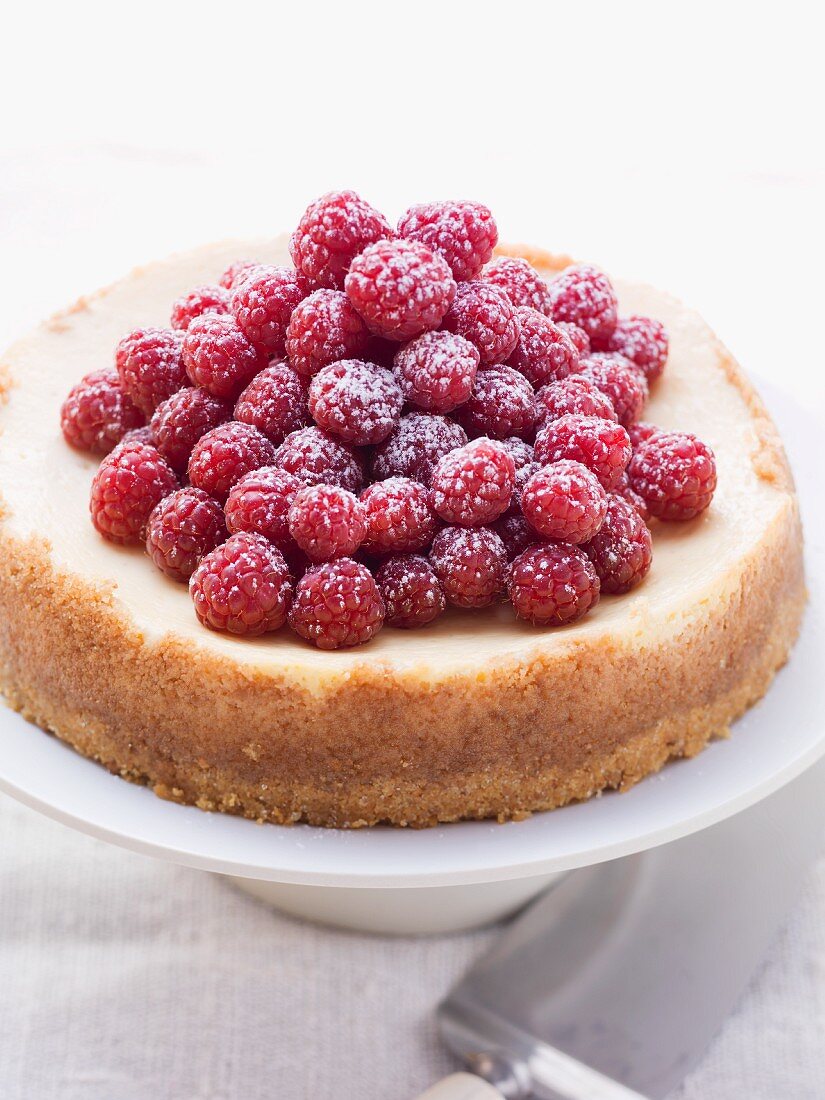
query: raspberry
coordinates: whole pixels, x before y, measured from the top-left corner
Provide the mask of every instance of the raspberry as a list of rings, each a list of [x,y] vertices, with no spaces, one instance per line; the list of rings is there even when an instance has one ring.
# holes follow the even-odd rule
[[[147,526],[146,549],[154,564],[168,576],[177,581],[186,582],[204,556],[227,538],[223,512],[218,503],[201,490],[188,487],[176,490],[159,502],[151,514]]]
[[[107,453],[130,431],[141,426],[144,420],[144,416],[122,389],[116,369],[104,369],[88,374],[71,389],[62,406],[60,416],[62,433],[67,442],[78,449],[101,454]]]
[[[587,334],[593,344],[607,340],[617,323],[618,305],[615,293],[608,277],[596,268],[589,265],[576,265],[566,269],[549,283],[551,314],[555,322],[564,322],[576,324]]]
[[[267,365],[267,356],[252,345],[232,317],[218,314],[205,314],[191,322],[183,341],[183,358],[188,376],[192,383],[205,389],[217,398],[234,399],[259,371]]]
[[[658,435],[663,434],[663,430],[656,425],[649,422],[639,421],[627,428],[631,444],[634,451],[638,449],[642,443]]]
[[[591,350],[591,343],[588,334],[581,328],[577,325],[569,322],[556,322],[557,326],[567,333],[579,353],[580,358],[582,359],[589,355]]]
[[[433,252],[438,253],[446,260],[457,282],[476,278],[483,267],[490,259],[498,239],[498,230],[490,210],[482,204],[468,201],[451,201],[416,205],[407,210],[398,222],[398,235],[405,239],[418,241]]]
[[[593,473],[577,461],[561,460],[538,470],[529,478],[521,494],[521,507],[525,518],[544,538],[576,544],[587,542],[595,536],[604,521],[608,502],[606,493]]]
[[[173,304],[171,314],[171,328],[178,330],[186,330],[195,318],[207,313],[214,313],[225,314],[229,312],[229,292],[221,286],[212,286],[206,285],[198,287],[177,299]]]
[[[532,265],[522,258],[501,256],[494,260],[482,273],[482,280],[502,290],[514,306],[532,308],[547,316],[551,316],[550,296],[547,284]]]
[[[257,374],[241,394],[235,406],[234,415],[237,420],[254,426],[275,444],[280,445],[288,434],[309,424],[306,387],[298,374],[285,362],[275,362]]]
[[[322,367],[339,360],[362,357],[366,352],[369,342],[369,330],[343,291],[320,289],[306,297],[293,311],[286,333],[286,352],[293,368],[301,375],[308,378],[317,373]]]
[[[436,535],[430,554],[430,562],[449,602],[463,608],[478,608],[490,605],[504,588],[507,566],[507,554],[501,538],[490,527],[446,527]]]
[[[599,602],[600,582],[593,565],[584,552],[578,547],[555,543],[528,547],[512,562],[508,583],[509,595],[516,615],[536,625],[559,626],[576,621]]]
[[[313,562],[322,562],[337,558],[349,557],[357,551],[363,541],[367,531],[367,522],[365,508],[352,493],[333,485],[320,484],[301,488],[295,496],[289,509],[289,530],[295,542]]]
[[[211,629],[241,635],[254,636],[279,629],[286,620],[292,594],[292,584],[288,568],[282,555],[260,535],[243,532],[233,535],[223,544],[203,558],[190,579],[189,588],[199,622]]]
[[[139,443],[151,446],[155,446],[154,437],[150,425],[144,425],[134,428],[125,433],[120,441],[122,443]]]
[[[254,270],[262,266],[259,261],[243,260],[233,262],[222,275],[219,281],[221,287],[230,291],[234,290],[240,282],[247,277]]]
[[[438,527],[438,522],[429,505],[427,489],[423,485],[408,478],[396,477],[375,483],[364,490],[360,498],[366,513],[367,531],[364,543],[364,550],[373,554],[407,554],[424,550],[429,547]]]
[[[479,371],[469,400],[461,406],[456,415],[470,437],[482,435],[497,439],[502,439],[512,436],[523,438],[532,437],[537,417],[537,406],[533,389],[525,377],[513,368],[506,366],[498,366]]]
[[[202,489],[222,502],[226,500],[230,490],[244,475],[263,466],[271,465],[275,460],[275,449],[271,442],[254,427],[232,421],[218,426],[208,432],[194,445],[188,464],[188,477],[193,486]]]
[[[443,457],[433,471],[431,494],[432,505],[437,514],[448,523],[466,526],[476,526],[489,523],[504,513],[509,507],[515,483],[515,465],[512,457],[501,443],[481,437]]]
[[[282,357],[285,353],[287,328],[293,311],[308,293],[308,284],[291,268],[261,265],[236,284],[231,297],[231,311],[237,324],[252,345],[269,356]]]
[[[551,382],[558,381],[579,370],[580,356],[570,337],[543,314],[528,307],[521,307],[517,309],[520,332],[515,349],[507,361],[509,366],[522,373],[535,388]]]
[[[439,616],[445,610],[446,602],[442,587],[432,567],[425,557],[413,555],[389,557],[376,572],[376,582],[381,592],[385,605],[385,620],[388,625],[403,629],[412,629],[426,625]]]
[[[538,470],[542,468],[538,462],[532,461],[516,469],[514,488],[507,514],[520,514],[522,507],[522,497],[525,486],[530,479]]]
[[[620,497],[634,508],[645,523],[649,522],[650,516],[650,511],[645,501],[635,490],[632,486],[626,471],[625,472],[616,487],[612,491],[613,494]]]
[[[352,359],[338,361],[321,369],[310,382],[308,401],[310,412],[319,426],[351,444],[362,446],[379,443],[389,436],[399,421],[403,402],[402,392],[392,373],[385,369],[359,360]]]
[[[599,389],[594,380],[576,373],[558,382],[553,382],[541,388],[536,395],[539,425],[542,427],[566,414],[577,414],[605,419],[616,422],[618,418],[609,397]]]
[[[685,521],[695,517],[709,506],[718,481],[713,450],[691,433],[659,433],[641,444],[631,460],[628,473],[632,487],[644,500],[652,515],[663,520]]]
[[[298,583],[289,618],[291,628],[303,638],[314,643],[319,649],[330,650],[358,645],[369,641],[382,628],[384,617],[384,604],[379,590],[369,570],[363,565],[351,559],[343,558],[310,569]]]
[[[120,443],[101,463],[92,483],[90,499],[90,510],[93,524],[100,534],[110,541],[123,544],[138,543],[143,540],[147,521],[158,502],[178,487],[178,481],[174,473],[155,448],[141,443]]]
[[[441,413],[450,412],[468,399],[471,394],[480,358],[475,346],[459,335],[441,331],[425,333],[400,349],[395,356],[394,365],[395,375],[406,400],[424,410]]]
[[[115,361],[122,388],[136,406],[148,417],[160,403],[186,385],[186,373],[182,357],[182,334],[172,330],[152,328],[137,329],[121,339],[116,348]]]
[[[622,426],[607,420],[576,414],[567,414],[546,425],[538,434],[535,444],[535,456],[537,461],[545,465],[564,459],[580,462],[594,473],[604,488],[610,491],[618,484],[631,456],[631,449],[628,434]]]
[[[636,315],[620,318],[615,328],[606,342],[604,350],[621,354],[629,360],[645,374],[648,384],[660,377],[667,361],[669,342],[666,328],[657,320]]]
[[[582,369],[585,377],[589,378],[610,400],[620,423],[627,427],[639,419],[648,398],[648,386],[643,372],[634,367],[630,361],[617,354],[595,353],[582,361]]]
[[[501,442],[513,459],[516,468],[514,486],[511,502],[507,514],[520,512],[521,502],[521,492],[528,479],[540,466],[534,461],[534,451],[533,447],[517,437],[509,437]]]
[[[508,513],[494,523],[493,529],[500,537],[504,545],[508,561],[512,561],[529,546],[540,542],[541,538],[537,532],[527,521],[522,514]]]
[[[359,493],[364,483],[364,472],[360,460],[350,448],[316,426],[312,426],[290,433],[278,449],[275,458],[276,465],[294,475],[305,485],[324,483],[337,485],[354,493]]]
[[[230,419],[232,414],[231,405],[213,396],[203,389],[187,387],[174,394],[159,406],[152,417],[151,428],[154,444],[172,468],[180,475],[186,471],[191,452],[198,440],[207,432]]]
[[[453,302],[443,320],[444,329],[462,336],[473,344],[479,352],[481,364],[487,366],[504,362],[514,352],[519,334],[519,324],[515,308],[505,293],[497,287],[483,281],[472,281],[459,284]]]
[[[624,594],[639,584],[650,569],[652,558],[652,539],[645,522],[630,503],[611,493],[604,521],[596,536],[582,547],[592,562],[600,580],[601,592],[605,594]]]
[[[533,462],[534,460],[534,450],[532,446],[520,438],[515,436],[506,438],[501,441],[503,445],[513,459],[517,470]]]
[[[354,258],[370,245],[393,236],[392,230],[384,217],[352,191],[338,191],[323,195],[307,208],[290,240],[290,253],[297,270],[315,286],[343,290],[345,277]]]
[[[295,547],[289,529],[288,515],[291,504],[303,485],[299,479],[286,471],[274,466],[265,466],[245,474],[231,488],[224,509],[227,527],[230,533],[242,531],[260,534],[286,555],[291,555]]]
[[[383,480],[392,477],[408,477],[429,487],[434,467],[443,456],[467,443],[467,435],[459,425],[444,416],[422,413],[411,413],[402,417],[397,427],[387,440],[377,448],[373,455],[370,472],[375,480]]]

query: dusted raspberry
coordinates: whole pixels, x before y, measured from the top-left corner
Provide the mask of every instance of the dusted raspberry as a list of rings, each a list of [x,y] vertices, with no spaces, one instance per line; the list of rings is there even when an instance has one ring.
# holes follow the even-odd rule
[[[216,397],[224,399],[234,399],[259,371],[267,365],[267,355],[253,346],[231,316],[217,314],[206,314],[193,320],[185,334],[183,342],[183,358],[188,376],[193,384],[205,389]]]
[[[539,543],[542,539],[537,532],[520,513],[508,513],[493,524],[493,529],[500,537],[504,545],[508,560],[511,561],[524,551],[528,546]]]
[[[287,565],[279,551],[260,535],[243,532],[233,535],[222,545],[203,558],[190,579],[189,587],[198,619],[204,625],[214,630],[240,635],[254,636],[279,629],[286,620],[292,595],[292,583]]]
[[[709,506],[715,490],[717,482],[715,457],[711,449],[691,433],[660,433],[644,442],[634,454],[628,469],[628,473],[632,487],[645,501],[652,515],[663,520],[691,520]]]
[[[122,443],[140,443],[155,447],[154,437],[150,425],[144,425],[132,429],[125,433],[120,441]]]
[[[186,373],[182,356],[183,334],[172,330],[152,328],[137,329],[119,341],[115,353],[115,361],[122,388],[136,406],[148,417],[160,403],[186,385]]]
[[[174,394],[159,406],[152,417],[151,426],[153,443],[173,469],[180,475],[186,471],[192,450],[199,439],[209,431],[230,419],[232,414],[231,405],[213,396],[204,389],[187,387]]]
[[[612,491],[613,494],[620,497],[633,507],[646,524],[651,517],[649,509],[645,501],[635,490],[632,486],[626,470],[616,487]]]
[[[504,589],[507,567],[507,554],[501,538],[490,527],[446,527],[435,536],[429,559],[449,602],[463,608],[479,608],[491,604]]]
[[[390,437],[376,449],[372,457],[371,472],[374,480],[382,480],[392,477],[407,477],[429,486],[434,467],[445,454],[467,443],[467,435],[458,424],[444,416],[424,413],[411,413],[402,417],[397,427]]]
[[[545,315],[528,307],[519,307],[517,311],[520,333],[515,349],[507,361],[509,366],[519,371],[536,388],[562,379],[579,371],[580,356],[577,349],[568,335]]]
[[[532,446],[517,437],[510,437],[501,441],[514,461],[516,469],[514,487],[508,514],[519,513],[521,506],[521,493],[529,477],[539,468],[539,464],[534,461],[534,450]]]
[[[319,426],[351,444],[361,446],[376,444],[386,439],[397,425],[403,404],[402,392],[392,373],[384,368],[351,358],[328,365],[316,374],[310,384],[308,398],[309,410]]]
[[[593,538],[599,530],[605,518],[608,502],[607,494],[593,473],[580,463],[569,460],[561,460],[537,470],[528,480],[521,494],[521,506],[524,516],[540,535],[547,539],[577,544],[586,542]]]
[[[207,313],[214,313],[225,314],[229,312],[229,292],[221,286],[212,286],[206,285],[198,287],[177,299],[173,304],[171,314],[171,325],[174,330],[186,330],[195,318]]]
[[[582,362],[582,369],[585,377],[589,378],[610,400],[620,423],[626,427],[636,422],[642,413],[648,397],[648,387],[644,374],[629,361],[619,354],[595,353]]]
[[[522,374],[508,366],[498,366],[479,371],[470,398],[457,412],[458,418],[470,437],[479,436],[488,436],[495,439],[504,439],[511,436],[522,438],[531,437],[535,428],[537,416],[537,406],[534,392],[530,384]]]
[[[230,490],[225,507],[226,526],[231,533],[242,531],[260,534],[287,556],[291,556],[295,548],[289,529],[288,517],[290,506],[303,484],[298,478],[284,470],[274,466],[265,466],[244,475]]]
[[[306,379],[315,375],[321,368],[336,361],[364,356],[370,342],[369,330],[344,292],[330,289],[320,289],[306,297],[293,311],[286,333],[286,352],[293,368]]]
[[[407,478],[396,477],[372,484],[363,491],[360,498],[366,512],[367,530],[363,549],[372,554],[407,554],[428,549],[438,527],[438,522],[429,505],[428,492],[424,485]]]
[[[222,275],[219,281],[219,285],[223,288],[231,291],[254,270],[262,266],[260,261],[244,260],[232,262]]]
[[[275,462],[275,449],[271,442],[254,427],[238,422],[232,421],[220,425],[205,434],[194,446],[188,464],[188,476],[192,485],[203,490],[222,502],[226,500],[230,490],[245,474]]]
[[[286,267],[262,266],[251,272],[235,286],[231,299],[231,310],[237,324],[249,341],[256,348],[270,356],[282,357],[285,353],[287,328],[293,311],[308,293],[308,285],[294,270]]]
[[[502,290],[481,280],[459,284],[455,294],[455,298],[443,321],[444,329],[462,336],[475,346],[479,353],[481,364],[485,366],[502,363],[512,354],[519,336],[519,324],[515,308]]]
[[[491,211],[481,203],[466,201],[448,201],[422,204],[411,207],[401,218],[398,224],[398,235],[403,238],[418,241],[434,252],[439,253],[448,263],[457,282],[476,278],[483,267],[490,259],[498,239],[498,230]]]
[[[551,316],[550,296],[547,284],[532,265],[522,258],[502,256],[495,259],[482,273],[481,278],[486,282],[502,290],[515,307],[529,307],[547,316]]]
[[[514,436],[506,438],[501,441],[503,445],[513,459],[517,470],[534,462],[534,449],[531,445],[520,438]]]
[[[388,625],[403,629],[413,629],[427,625],[444,611],[446,604],[444,592],[428,560],[415,554],[388,558],[376,572],[376,581],[385,603],[385,621]]]
[[[471,394],[480,359],[477,349],[467,340],[456,334],[440,331],[426,333],[399,349],[394,359],[394,370],[405,399],[410,403],[428,411],[442,413],[450,412],[468,399]]]
[[[663,434],[663,429],[649,422],[638,421],[632,425],[627,429],[633,450],[637,450],[641,444],[657,435]]]
[[[90,499],[90,510],[93,524],[100,534],[110,541],[123,544],[139,543],[143,540],[147,522],[153,510],[160,500],[178,487],[178,481],[174,473],[155,448],[141,443],[120,443],[101,463],[92,483]]]
[[[615,293],[608,277],[596,268],[589,265],[576,265],[566,269],[549,283],[551,314],[555,322],[573,323],[583,329],[593,343],[607,340],[617,323],[618,305]]]
[[[61,408],[61,429],[67,442],[78,449],[101,454],[108,453],[127,433],[143,424],[144,416],[122,389],[116,369],[104,369],[90,373],[71,389]]]
[[[275,460],[277,466],[293,474],[305,485],[324,483],[337,485],[357,494],[364,485],[364,472],[361,461],[353,450],[315,425],[290,433],[277,450]]]
[[[365,508],[353,494],[337,486],[324,484],[302,487],[295,496],[289,509],[289,531],[298,547],[303,550],[311,561],[320,562],[349,557],[357,551],[363,541],[367,531],[367,521]]]
[[[553,382],[541,388],[536,395],[539,425],[542,426],[567,414],[577,414],[611,420],[617,422],[618,418],[609,397],[599,389],[594,380],[580,374],[576,374],[557,382]]]
[[[652,539],[645,522],[631,504],[617,495],[610,494],[605,519],[599,531],[592,540],[582,547],[592,562],[599,577],[602,594],[623,594],[638,585],[649,571],[652,559]]]
[[[489,523],[504,513],[509,507],[515,483],[515,463],[503,444],[487,438],[479,438],[444,456],[433,471],[431,485],[431,499],[434,510],[447,523],[465,526],[477,526]]]
[[[605,351],[619,353],[628,359],[645,374],[649,384],[661,376],[667,360],[669,344],[666,328],[656,319],[635,315],[620,319],[605,345]]]
[[[563,544],[551,543],[528,548],[512,562],[508,583],[509,595],[516,615],[536,625],[560,626],[578,620],[599,602],[600,581],[592,563],[580,548]]]
[[[535,444],[535,456],[537,461],[545,465],[564,459],[580,462],[594,473],[604,488],[611,491],[618,483],[631,458],[630,441],[626,430],[620,425],[604,419],[576,414],[567,414],[545,426],[538,434]]]
[[[222,508],[216,501],[200,490],[189,487],[175,491],[160,501],[151,514],[147,528],[146,549],[156,567],[174,580],[187,582],[200,560],[226,539],[227,535]]]
[[[558,327],[567,333],[577,349],[581,359],[589,355],[591,350],[591,343],[588,334],[581,328],[577,325],[569,322],[556,322]]]
[[[284,362],[275,362],[257,374],[241,394],[235,406],[234,415],[237,420],[254,426],[275,444],[280,445],[288,434],[309,424],[310,420],[307,405],[307,393],[303,381],[290,365]]]
[[[409,340],[425,331],[439,327],[456,294],[456,285],[449,267],[444,259],[416,241],[398,240],[384,240],[371,245],[354,260],[344,282],[348,297],[371,331],[381,337],[401,342]]]
[[[323,195],[306,209],[290,241],[290,254],[297,270],[315,286],[342,290],[345,277],[354,258],[370,245],[393,236],[390,226],[381,214],[352,191],[338,191]]]
[[[343,558],[317,566],[307,571],[298,584],[289,618],[290,625],[295,632],[321,649],[330,650],[362,644],[374,637],[382,627],[384,619],[384,606],[381,594],[369,570],[363,565],[351,559]]]
[[[507,514],[520,514],[522,507],[522,494],[527,483],[535,472],[542,468],[538,462],[534,461],[530,461],[522,465],[517,467],[513,492]]]

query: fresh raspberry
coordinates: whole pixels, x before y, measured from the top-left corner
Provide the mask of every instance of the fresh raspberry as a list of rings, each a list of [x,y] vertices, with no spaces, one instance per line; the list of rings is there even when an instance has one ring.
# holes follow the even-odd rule
[[[635,315],[620,319],[605,344],[604,350],[621,354],[643,372],[649,384],[660,377],[664,370],[669,350],[669,342],[666,328],[658,321],[651,318]]]
[[[485,366],[502,363],[508,359],[515,349],[519,334],[519,324],[515,308],[505,293],[497,287],[483,281],[473,281],[459,284],[453,302],[443,320],[444,329],[462,336],[473,344],[479,352],[481,364]]]
[[[279,551],[260,535],[243,532],[233,535],[223,544],[203,558],[190,579],[189,588],[199,622],[211,629],[241,635],[254,636],[279,629],[286,620],[292,596],[292,584],[287,564]]]
[[[628,434],[622,426],[604,419],[576,414],[567,414],[546,425],[538,434],[535,444],[535,456],[537,461],[545,465],[564,459],[580,462],[594,473],[604,488],[610,491],[617,485],[630,460],[631,450]]]
[[[291,433],[278,448],[275,459],[275,465],[293,474],[305,485],[324,483],[337,485],[354,493],[359,493],[364,484],[364,471],[360,460],[353,450],[316,426],[310,426]]]
[[[538,533],[521,513],[507,513],[493,524],[493,529],[500,537],[504,545],[508,561],[512,561],[529,546],[539,543],[541,538]]]
[[[233,421],[220,425],[203,435],[193,448],[188,465],[188,474],[191,484],[203,490],[222,502],[226,500],[230,490],[245,474],[275,462],[275,449],[271,442],[253,426]]]
[[[319,289],[307,297],[293,310],[286,333],[286,353],[293,368],[306,379],[315,375],[321,368],[339,360],[364,357],[369,344],[369,330],[344,292],[330,289]]]
[[[522,509],[522,497],[524,489],[531,477],[541,468],[541,464],[535,461],[531,461],[521,466],[516,468],[514,487],[509,508],[506,514],[520,514]]]
[[[209,431],[230,419],[232,414],[231,405],[213,396],[204,389],[187,387],[174,394],[159,406],[152,417],[151,428],[154,444],[169,464],[180,475],[186,471],[192,450],[199,439]]]
[[[663,520],[682,521],[692,519],[709,506],[718,482],[714,452],[697,437],[689,433],[660,433],[644,442],[634,454],[628,469],[628,473],[632,487],[645,501],[652,515]]]
[[[663,434],[663,429],[653,423],[647,422],[639,421],[627,428],[633,451],[637,450],[641,444],[658,435]]]
[[[226,500],[225,509],[226,525],[230,533],[242,531],[260,534],[287,556],[291,555],[294,545],[289,529],[288,515],[291,504],[303,485],[298,478],[284,470],[274,466],[264,466],[246,474],[233,485]]]
[[[398,350],[394,362],[394,370],[405,399],[410,403],[428,411],[440,413],[450,412],[468,399],[471,394],[480,359],[477,349],[467,340],[456,334],[440,331],[425,333]]]
[[[507,361],[509,366],[519,371],[536,388],[562,379],[580,370],[580,356],[570,337],[546,316],[529,307],[519,307],[517,311],[520,333],[515,349]]]
[[[127,433],[143,424],[144,416],[122,389],[116,369],[104,369],[88,374],[71,389],[61,408],[60,421],[64,437],[69,444],[81,450],[102,454],[108,453]]]
[[[245,260],[233,262],[225,271],[219,280],[219,285],[223,288],[231,291],[235,289],[239,282],[246,278],[253,271],[262,266],[259,261]]]
[[[504,513],[509,507],[515,483],[515,463],[505,447],[492,439],[479,438],[444,456],[433,471],[431,485],[431,499],[434,510],[447,523],[465,526],[476,526],[489,523]]]
[[[215,500],[200,490],[188,487],[176,490],[159,502],[151,514],[147,526],[146,549],[154,564],[168,576],[177,581],[186,582],[204,556],[225,540],[227,536],[222,508]]]
[[[628,477],[626,470],[616,487],[611,492],[621,498],[633,507],[645,523],[649,521],[651,514],[646,502],[634,489]]]
[[[595,353],[581,362],[584,376],[590,379],[610,400],[620,423],[626,427],[638,420],[644,409],[648,396],[648,386],[643,372],[635,367],[629,360],[616,353]]]
[[[276,445],[280,445],[288,434],[308,425],[310,421],[307,405],[307,392],[303,381],[287,362],[275,362],[255,376],[239,397],[234,410],[235,419],[256,427]]]
[[[149,418],[160,403],[186,385],[186,373],[182,356],[183,335],[177,331],[153,328],[137,329],[121,339],[116,348],[115,361],[122,388],[136,406]]]
[[[381,592],[385,605],[385,621],[388,625],[403,629],[412,629],[424,626],[431,622],[445,610],[446,602],[442,587],[432,567],[425,557],[414,555],[390,557],[381,565],[376,574],[376,582]]]
[[[120,443],[101,463],[92,483],[90,499],[90,510],[93,524],[100,534],[110,541],[123,544],[139,543],[143,540],[147,522],[154,508],[160,500],[178,487],[178,481],[174,473],[155,448],[142,443]]]
[[[311,414],[319,426],[353,445],[363,446],[380,443],[389,436],[399,421],[403,402],[403,394],[392,373],[384,368],[355,359],[338,361],[325,367],[313,377],[309,387],[308,401]]]
[[[229,303],[230,297],[228,291],[220,286],[203,285],[178,298],[173,304],[171,314],[171,328],[178,330],[186,330],[195,318],[207,313],[227,314],[229,310]]]
[[[367,530],[367,520],[365,508],[353,494],[335,485],[318,484],[301,488],[295,496],[289,509],[289,530],[295,542],[314,563],[353,556],[364,540]]]
[[[290,241],[290,253],[297,270],[315,286],[343,290],[345,277],[354,258],[370,245],[394,236],[389,224],[381,214],[352,191],[338,191],[323,195],[306,209]]]
[[[252,378],[267,365],[267,355],[253,346],[231,316],[218,314],[206,314],[192,321],[184,336],[183,345],[183,358],[188,376],[192,383],[205,389],[215,397],[234,400]]]
[[[478,608],[491,604],[501,592],[505,584],[507,565],[507,554],[501,538],[490,527],[446,527],[437,534],[434,540],[429,559],[449,602],[463,608]]]
[[[155,447],[155,441],[150,425],[144,425],[132,429],[125,433],[120,441],[122,443],[140,443]]]
[[[513,561],[508,580],[509,595],[516,615],[536,625],[560,626],[578,620],[599,602],[600,581],[592,563],[580,548],[564,544],[550,543],[528,548]]]
[[[379,590],[369,570],[363,565],[351,559],[343,558],[317,566],[307,571],[298,584],[289,618],[290,625],[295,632],[321,649],[330,650],[362,644],[374,637],[382,627],[384,619],[384,604]]]
[[[251,272],[235,286],[231,298],[231,311],[237,324],[252,345],[269,356],[281,357],[285,354],[287,329],[293,311],[308,294],[308,284],[291,268],[263,265]]]
[[[433,252],[439,253],[448,263],[457,282],[476,278],[483,267],[490,259],[498,239],[498,230],[491,211],[481,203],[466,201],[450,201],[414,205],[402,216],[398,224],[398,235],[403,238],[420,242]]]
[[[531,445],[520,438],[514,436],[506,438],[501,441],[503,445],[513,459],[517,470],[534,462],[534,449]]]
[[[534,431],[537,417],[537,406],[532,386],[522,374],[508,366],[496,366],[478,372],[471,397],[457,411],[456,415],[470,437],[482,435],[497,439],[502,439],[512,436],[523,438],[531,437]]]
[[[556,322],[557,326],[567,333],[579,353],[580,359],[587,357],[590,353],[591,349],[591,344],[589,336],[582,328],[575,324],[568,322]]]
[[[397,427],[387,440],[376,449],[372,456],[371,471],[374,480],[384,480],[391,477],[408,477],[429,487],[433,470],[440,459],[451,451],[467,443],[467,435],[461,426],[444,416],[424,413],[411,413],[402,417]]]
[[[580,463],[569,460],[561,460],[538,470],[529,478],[521,494],[521,508],[526,519],[543,538],[577,544],[587,542],[595,536],[604,520],[608,502],[607,494],[593,473]]]
[[[618,418],[609,397],[599,389],[594,380],[579,374],[574,374],[560,381],[551,383],[539,389],[536,395],[538,422],[541,427],[567,414],[577,414],[610,420],[617,422]]]
[[[530,307],[547,316],[551,316],[551,304],[547,283],[527,261],[521,258],[503,256],[497,258],[484,269],[481,278],[486,282],[502,290],[515,307]]]
[[[616,326],[618,314],[618,302],[610,280],[604,273],[589,265],[576,265],[566,269],[549,283],[551,314],[555,322],[564,322],[576,324],[585,331],[592,343],[607,340]]]
[[[592,562],[600,581],[602,594],[624,594],[639,584],[650,569],[652,558],[652,540],[650,532],[642,518],[630,503],[615,494],[610,494],[605,519],[597,534],[582,547]]]
[[[424,550],[429,547],[438,527],[438,522],[429,505],[427,488],[421,484],[408,478],[396,477],[375,483],[364,490],[360,498],[366,512],[367,526],[364,548],[370,554],[407,554]]]

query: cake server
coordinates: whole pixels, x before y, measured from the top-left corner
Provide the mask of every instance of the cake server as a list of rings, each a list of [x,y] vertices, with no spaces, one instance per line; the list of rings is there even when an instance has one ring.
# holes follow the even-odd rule
[[[477,962],[438,1008],[442,1036],[473,1072],[452,1075],[425,1093],[419,1100],[635,1100],[664,1098],[697,1063],[737,1001],[791,908],[805,874],[825,839],[825,762],[819,762],[780,791],[720,824],[645,853],[573,872],[514,920],[486,957]]]

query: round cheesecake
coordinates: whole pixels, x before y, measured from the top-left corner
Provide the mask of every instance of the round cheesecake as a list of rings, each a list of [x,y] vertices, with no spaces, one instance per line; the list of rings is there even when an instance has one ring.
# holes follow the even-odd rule
[[[145,267],[54,317],[3,356],[0,415],[0,687],[13,708],[122,777],[150,785],[161,797],[272,822],[348,827],[385,823],[420,826],[468,818],[514,818],[633,784],[675,757],[694,755],[761,696],[793,647],[804,605],[801,533],[792,479],[777,432],[752,387],[700,317],[669,296],[646,286],[616,281],[622,312],[649,315],[666,324],[671,350],[664,376],[653,387],[645,417],[666,429],[692,431],[715,449],[719,486],[710,508],[693,522],[653,525],[654,564],[645,582],[626,596],[605,596],[589,616],[566,627],[542,630],[517,620],[508,604],[471,612],[452,609],[423,631],[383,630],[369,646],[332,652],[316,650],[287,630],[251,639],[213,633],[198,624],[187,589],[157,571],[142,550],[105,543],[89,522],[88,497],[97,460],[66,445],[59,430],[59,409],[67,392],[85,373],[111,365],[117,339],[140,325],[167,325],[171,302],[193,286],[214,281],[237,258],[288,264],[286,239],[215,244]],[[547,279],[571,261],[529,249],[499,249],[529,259]]]

